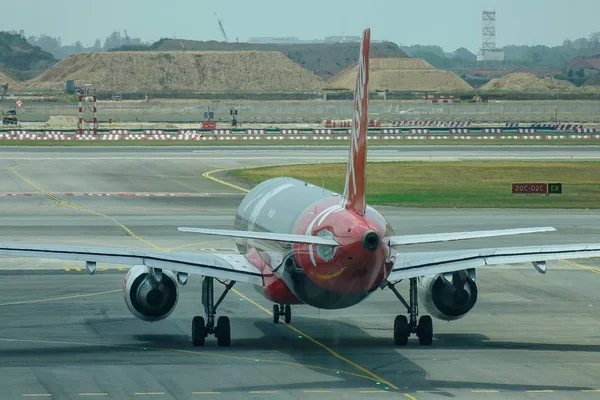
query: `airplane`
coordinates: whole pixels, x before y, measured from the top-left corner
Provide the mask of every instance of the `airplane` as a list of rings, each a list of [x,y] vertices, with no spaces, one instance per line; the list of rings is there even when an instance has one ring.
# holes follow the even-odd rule
[[[411,335],[416,335],[420,345],[431,345],[433,341],[433,317],[446,321],[457,320],[472,310],[477,301],[476,268],[507,264],[531,262],[538,272],[546,273],[546,260],[600,257],[600,243],[493,248],[448,251],[408,252],[403,249],[410,245],[555,231],[554,227],[543,227],[395,236],[391,226],[377,210],[366,203],[367,123],[370,29],[363,30],[359,57],[345,186],[341,194],[289,177],[269,179],[255,186],[243,199],[237,210],[232,230],[179,227],[180,232],[235,238],[238,254],[166,252],[137,249],[10,243],[0,243],[0,255],[83,261],[91,275],[95,272],[97,263],[132,265],[124,278],[122,290],[126,306],[135,317],[145,321],[158,321],[168,318],[178,303],[180,286],[187,284],[189,274],[202,275],[202,301],[205,316],[194,316],[191,325],[191,338],[194,346],[203,346],[208,335],[215,335],[218,346],[229,346],[231,342],[230,319],[224,315],[217,318],[217,308],[236,282],[252,284],[265,298],[273,303],[273,322],[291,323],[291,305],[306,305],[322,309],[343,309],[360,303],[380,289],[390,288],[406,309],[406,313],[395,316],[393,331],[394,345],[405,346]],[[407,301],[394,286],[404,279],[410,282]],[[226,287],[215,302],[215,280]],[[419,305],[429,313],[419,316]]]

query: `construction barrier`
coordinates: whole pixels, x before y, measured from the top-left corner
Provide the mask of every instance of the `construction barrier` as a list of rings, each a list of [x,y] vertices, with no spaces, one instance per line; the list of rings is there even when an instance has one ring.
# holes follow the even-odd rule
[[[0,139],[5,140],[64,140],[68,141],[75,140],[93,141],[140,140],[196,140],[200,141],[259,140],[349,140],[349,136],[345,135],[333,136],[315,135],[275,136],[267,135],[263,136],[255,135],[242,136],[234,135],[228,135],[206,136],[202,134],[155,134],[151,135],[141,134],[117,135],[110,134],[54,135],[38,135],[29,133],[14,135],[5,133],[0,135]],[[413,129],[414,133],[406,135],[369,135],[368,140],[445,140],[449,139],[456,140],[531,140],[600,139],[600,135],[491,135],[476,136],[454,135],[423,135],[427,129]]]
[[[202,129],[216,129],[217,123],[218,122],[212,121],[203,121],[202,124]]]

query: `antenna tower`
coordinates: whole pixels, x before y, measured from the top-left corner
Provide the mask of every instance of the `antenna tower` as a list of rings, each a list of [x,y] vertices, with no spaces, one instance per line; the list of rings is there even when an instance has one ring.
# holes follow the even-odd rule
[[[496,49],[496,11],[482,10],[482,46],[481,50],[483,54],[487,51]]]

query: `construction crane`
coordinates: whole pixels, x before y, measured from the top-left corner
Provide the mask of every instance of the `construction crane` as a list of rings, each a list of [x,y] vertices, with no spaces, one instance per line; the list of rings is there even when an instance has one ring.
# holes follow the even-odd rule
[[[220,30],[225,40],[225,42],[228,42],[228,39],[222,23],[222,19],[219,19],[215,11],[214,14],[217,19]]]
[[[128,45],[130,44],[130,40],[126,30],[124,30],[125,37],[126,41],[127,46]]]

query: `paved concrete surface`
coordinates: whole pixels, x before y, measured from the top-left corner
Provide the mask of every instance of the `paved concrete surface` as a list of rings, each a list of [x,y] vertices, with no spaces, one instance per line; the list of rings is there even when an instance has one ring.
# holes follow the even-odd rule
[[[595,399],[600,397],[600,341],[599,260],[580,260],[576,263],[551,262],[546,275],[539,275],[530,264],[505,266],[478,272],[479,302],[468,316],[452,323],[434,322],[434,346],[423,349],[412,338],[407,348],[395,348],[391,340],[393,317],[404,312],[392,293],[383,290],[356,307],[339,311],[322,311],[300,306],[294,307],[292,326],[274,325],[265,310],[272,306],[251,287],[242,284],[226,298],[219,312],[232,320],[232,348],[219,348],[211,337],[204,348],[191,347],[189,335],[192,315],[201,314],[200,279],[194,276],[182,290],[178,306],[167,320],[151,324],[136,320],[127,310],[120,292],[125,268],[102,264],[96,275],[88,276],[79,264],[33,259],[1,258],[0,263],[0,398],[47,397],[58,399],[95,397],[180,399],[205,397],[230,398],[382,398],[435,399],[449,397],[472,399]],[[0,197],[0,241],[88,244],[127,247],[155,247],[193,251],[234,251],[232,241],[180,233],[177,226],[229,228],[243,193],[205,178],[201,174],[213,169],[287,162],[311,162],[312,155],[301,151],[236,150],[192,152],[188,149],[0,149],[0,192],[32,192],[30,197]],[[381,208],[398,233],[440,232],[453,230],[555,225],[560,232],[415,247],[410,249],[466,248],[543,243],[600,242],[600,213],[595,211],[513,210],[426,210],[385,207]],[[96,192],[191,193],[191,197],[68,197],[53,193]],[[369,152],[374,159],[404,157],[405,149]],[[490,156],[489,149],[466,149],[459,156]],[[533,157],[549,156],[554,149],[537,149]],[[344,158],[345,149],[318,154]],[[437,156],[457,156],[440,149]],[[598,156],[595,150],[576,152]],[[520,154],[496,149],[497,154]],[[126,234],[125,225],[136,235]],[[578,151],[564,147],[561,152]]]

